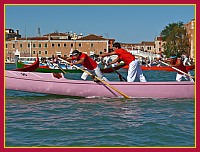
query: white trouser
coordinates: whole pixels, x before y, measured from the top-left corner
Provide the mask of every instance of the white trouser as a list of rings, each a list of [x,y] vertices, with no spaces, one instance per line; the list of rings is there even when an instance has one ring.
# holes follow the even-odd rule
[[[183,76],[185,79],[185,80],[193,82],[195,81],[190,77],[183,74],[181,74],[177,73],[176,76],[176,81],[180,82],[182,79]],[[189,71],[188,74],[190,74]]]
[[[138,60],[136,60],[132,61],[129,65],[128,73],[127,77],[127,81],[130,82],[134,82],[136,77],[141,81],[139,82],[146,82],[146,80],[145,76],[144,76],[142,71]]]
[[[89,70],[87,71],[91,73],[95,72],[96,76],[102,79],[103,80],[108,82],[108,79],[105,77],[103,75],[98,65],[94,70]],[[86,80],[88,76],[88,73],[84,72],[81,77],[81,79]]]

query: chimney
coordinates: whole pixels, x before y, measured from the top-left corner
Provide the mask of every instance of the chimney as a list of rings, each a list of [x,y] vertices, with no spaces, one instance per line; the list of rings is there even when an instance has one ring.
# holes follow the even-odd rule
[[[19,30],[16,30],[16,35],[19,35]]]
[[[49,33],[48,40],[50,41],[51,38],[50,35]]]

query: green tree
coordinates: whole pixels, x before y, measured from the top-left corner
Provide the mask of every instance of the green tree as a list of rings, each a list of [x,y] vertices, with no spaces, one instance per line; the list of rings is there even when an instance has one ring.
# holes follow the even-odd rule
[[[177,23],[173,23],[166,26],[164,30],[161,31],[162,39],[164,42],[165,40],[164,46],[163,44],[164,50],[164,54],[168,57],[172,54],[174,54],[178,56],[179,57],[183,54],[188,52],[190,50],[189,39],[187,35],[186,29],[184,27],[183,22],[179,22]]]

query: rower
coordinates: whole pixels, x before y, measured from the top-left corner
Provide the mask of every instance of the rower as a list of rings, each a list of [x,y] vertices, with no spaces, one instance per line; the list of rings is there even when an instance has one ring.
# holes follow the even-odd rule
[[[113,64],[117,62],[119,61],[117,60],[121,60],[124,61],[125,64],[129,66],[127,77],[127,81],[130,82],[134,82],[136,78],[137,77],[140,81],[141,82],[146,82],[146,79],[140,67],[139,61],[136,58],[135,60],[135,56],[131,54],[131,53],[124,49],[122,49],[120,43],[114,43],[113,46],[114,50],[113,52],[101,54],[100,57],[110,56],[113,55],[117,55],[118,57],[113,61],[108,64]]]
[[[184,65],[182,60],[177,58],[177,56],[176,55],[172,55],[171,57],[170,55],[170,62],[171,66],[173,66],[182,71],[190,75],[189,71],[187,70],[185,65]],[[190,77],[186,75],[185,75],[182,73],[181,72],[177,72],[176,77],[176,81],[180,82],[182,79],[183,78],[185,78],[185,80],[193,82],[195,81]]]
[[[69,58],[67,58],[67,61],[71,61],[75,60],[76,61],[70,64],[71,66],[81,64],[86,68],[87,68],[88,71],[92,71],[90,73],[93,72],[101,79],[105,81],[109,81],[108,80],[106,77],[105,78],[101,72],[99,67],[97,63],[91,58],[86,54],[81,52],[77,50],[75,50],[72,52],[72,56]],[[86,80],[89,74],[88,73],[88,72],[85,71],[82,75],[81,78],[84,80]]]

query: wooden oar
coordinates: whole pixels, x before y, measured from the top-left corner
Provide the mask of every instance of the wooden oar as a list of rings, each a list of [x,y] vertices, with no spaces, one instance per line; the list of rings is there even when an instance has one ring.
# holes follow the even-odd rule
[[[58,64],[54,65],[54,64],[48,61],[48,63],[55,67],[56,65],[65,75],[66,73]]]
[[[73,65],[74,67],[81,70],[82,71],[87,73],[88,75],[93,76],[98,80],[100,81],[104,84],[108,86],[112,89],[114,90],[126,98],[129,99],[129,96],[120,91],[111,85],[107,82],[96,76],[95,76],[88,71],[81,68],[75,65]],[[57,58],[60,60],[68,64],[71,64],[69,62],[60,58]]]
[[[56,66],[65,74],[67,73],[57,64]]]
[[[116,73],[117,73],[120,79],[120,81],[121,81],[125,80],[123,81],[127,81],[125,77],[124,77],[116,70],[112,67],[112,66],[111,64],[111,69]],[[123,80],[122,80],[122,79],[123,79]]]
[[[182,73],[183,74],[188,76],[193,79],[194,79],[194,77],[190,75],[187,73],[186,73],[179,69],[169,65],[169,64],[166,63],[162,61],[159,61],[162,63],[168,66],[169,66],[175,70]]]

